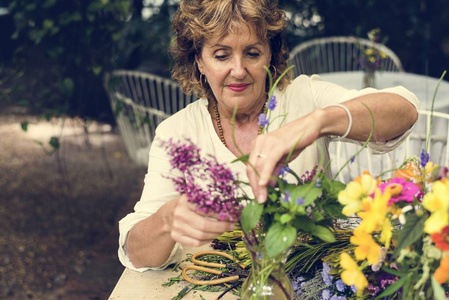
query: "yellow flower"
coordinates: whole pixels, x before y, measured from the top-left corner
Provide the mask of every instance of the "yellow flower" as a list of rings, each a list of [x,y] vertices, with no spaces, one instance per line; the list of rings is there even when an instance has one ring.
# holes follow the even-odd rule
[[[442,229],[448,225],[449,225],[449,213],[446,211],[437,211],[433,213],[432,213],[430,217],[425,221],[424,228],[424,232],[425,232],[429,234],[437,233],[441,232]]]
[[[367,199],[367,198],[362,201],[363,211],[359,212],[358,215],[362,220],[362,221],[358,228],[368,233],[372,233],[374,231],[379,231],[382,227],[386,218],[386,213],[387,215],[389,209],[388,202],[391,198],[390,193],[386,190],[383,195],[380,190],[376,188],[374,199]]]
[[[392,236],[392,227],[389,219],[386,219],[382,227],[381,235],[379,240],[384,244],[386,249],[389,249]]]
[[[341,274],[341,278],[344,283],[349,286],[354,285],[358,291],[362,291],[368,286],[368,282],[364,274],[360,271],[358,266],[356,262],[346,253],[341,253],[340,260],[340,265],[344,270]]]
[[[449,208],[449,181],[444,179],[433,183],[432,188],[432,192],[425,195],[423,201],[423,206],[431,212],[434,212],[442,210],[447,211]]]
[[[358,246],[354,252],[356,259],[360,261],[366,259],[367,259],[369,264],[373,265],[378,264],[381,254],[381,247],[376,243],[371,235],[357,228],[353,232],[354,235],[349,239],[351,243]]]
[[[377,181],[369,174],[363,174],[348,184],[344,190],[340,191],[338,196],[338,200],[344,207],[342,213],[347,216],[350,216],[356,213],[362,209],[362,199],[367,197],[373,193],[377,185]]]
[[[430,213],[431,211],[431,216],[426,220],[424,230],[425,232],[430,234],[440,232],[443,228],[449,224],[449,181],[445,179],[440,180],[432,184],[432,191],[424,196],[423,201],[423,205]]]
[[[367,48],[365,51],[365,55],[367,56],[375,54],[374,53],[374,49],[372,48]]]

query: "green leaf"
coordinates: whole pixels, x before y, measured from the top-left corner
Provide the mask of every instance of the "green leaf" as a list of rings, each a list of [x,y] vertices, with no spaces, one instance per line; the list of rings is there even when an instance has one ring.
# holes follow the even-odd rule
[[[398,236],[398,242],[393,255],[395,258],[399,255],[401,250],[411,245],[418,239],[422,236],[424,228],[424,224],[428,216],[425,214],[418,216],[414,214],[406,218],[406,223],[403,227]]]
[[[53,58],[62,55],[64,52],[64,48],[60,46],[51,46],[53,47],[49,47],[48,51],[47,49],[47,54],[51,57]]]
[[[312,182],[307,184],[299,186],[294,186],[294,188],[290,190],[291,196],[292,199],[296,199],[300,198],[300,197],[304,199],[304,206],[308,206],[309,205],[321,195],[322,191],[321,189],[316,187],[314,182]]]
[[[279,223],[274,223],[268,230],[265,240],[265,245],[267,254],[269,257],[273,257],[281,253],[291,247],[296,239],[296,235],[297,231],[293,226],[289,225],[283,225]]]
[[[318,222],[324,219],[324,217],[320,212],[314,211],[312,212],[312,216],[315,222]]]
[[[402,277],[406,275],[408,273],[401,272],[397,270],[385,267],[386,266],[382,266],[381,269],[386,272],[395,276]]]
[[[434,294],[434,299],[439,300],[446,300],[445,291],[443,287],[438,283],[434,277],[435,276],[431,276],[432,287]]]
[[[232,163],[240,161],[243,162],[248,162],[249,160],[249,154],[245,154],[247,155],[243,155],[239,157],[232,161]]]
[[[49,144],[54,150],[58,150],[60,147],[60,142],[58,137],[51,137],[49,143]]]
[[[313,230],[312,234],[317,237],[321,239],[326,242],[330,242],[331,243],[336,241],[335,237],[331,230],[323,226],[317,225],[315,225],[315,227]]]
[[[291,216],[293,215],[288,214],[285,214],[281,215],[279,222],[280,220],[281,224],[285,224],[291,221],[293,217]]]
[[[22,130],[26,132],[28,128],[29,122],[27,121],[23,121],[22,123],[21,121],[21,126]]]
[[[249,232],[259,221],[261,217],[263,210],[263,205],[258,203],[255,201],[251,201],[246,205],[242,211],[241,220],[242,225],[242,229],[246,232]]]
[[[59,84],[59,89],[65,96],[70,97],[73,95],[74,87],[74,83],[72,79],[70,78],[64,78]]]
[[[54,26],[54,21],[50,19],[45,19],[43,23],[43,27],[44,29],[48,29]]]
[[[338,195],[338,194],[340,191],[345,189],[346,185],[343,183],[339,181],[333,180],[335,181],[331,181],[331,190],[332,194]]]
[[[407,279],[407,277],[403,277],[399,279],[391,285],[375,298],[378,299],[386,297],[391,295],[403,286],[403,285]]]
[[[293,221],[293,226],[298,229],[303,231],[306,233],[312,233],[316,225],[308,218],[304,216],[297,216]]]
[[[57,0],[46,0],[42,5],[43,8],[49,8],[55,5],[56,1]]]
[[[323,208],[331,217],[341,219],[347,219],[347,216],[343,215],[342,212],[343,206],[337,202],[336,203],[324,205]]]
[[[93,73],[97,76],[101,74],[103,68],[101,67],[103,66],[93,66],[92,69]]]

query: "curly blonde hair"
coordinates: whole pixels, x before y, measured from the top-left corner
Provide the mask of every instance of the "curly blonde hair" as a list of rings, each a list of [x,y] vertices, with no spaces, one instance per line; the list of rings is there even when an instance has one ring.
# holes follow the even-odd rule
[[[211,89],[207,84],[203,85],[201,81],[201,75],[195,62],[195,55],[201,53],[201,49],[208,40],[222,38],[229,34],[235,33],[242,24],[254,24],[258,38],[269,43],[271,54],[271,65],[274,82],[288,67],[288,50],[285,42],[286,20],[285,12],[278,8],[278,0],[273,0],[182,0],[171,24],[174,34],[170,47],[170,52],[174,62],[172,70],[172,77],[181,83],[185,93],[192,93],[200,97],[209,97],[213,96]],[[291,81],[291,71],[279,81],[278,87],[282,89]]]

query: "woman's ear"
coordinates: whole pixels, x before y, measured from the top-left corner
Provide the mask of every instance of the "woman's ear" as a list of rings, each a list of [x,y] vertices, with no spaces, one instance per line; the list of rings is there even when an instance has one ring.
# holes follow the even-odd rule
[[[196,53],[195,56],[195,60],[197,64],[199,70],[201,74],[204,74],[203,70],[204,71],[202,64],[201,59],[201,57],[200,59]]]

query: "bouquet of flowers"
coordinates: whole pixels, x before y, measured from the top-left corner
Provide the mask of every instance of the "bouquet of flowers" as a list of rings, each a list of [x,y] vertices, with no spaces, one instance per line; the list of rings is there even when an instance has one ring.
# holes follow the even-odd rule
[[[373,46],[377,43],[381,43],[381,32],[379,28],[376,28],[370,31],[369,31],[367,35],[369,40],[372,42],[372,45],[367,47],[363,49],[362,46],[362,55],[360,59],[360,64],[362,69],[366,72],[370,72],[374,73],[376,71],[382,70],[382,63],[387,57],[387,55],[377,47]]]
[[[238,174],[233,174],[227,166],[217,162],[214,156],[202,156],[199,149],[189,141],[171,141],[163,142],[171,158],[172,167],[182,173],[171,177],[178,191],[187,194],[189,201],[196,204],[199,211],[216,214],[222,219],[238,222],[240,226],[236,232],[224,234],[215,244],[233,244],[229,251],[241,260],[246,259],[251,266],[251,272],[240,288],[241,299],[292,299],[296,296],[302,299],[364,299],[373,297],[395,299],[445,299],[448,294],[449,266],[449,168],[432,164],[425,148],[419,158],[410,156],[394,173],[392,178],[382,179],[365,172],[347,185],[324,175],[327,167],[322,164],[302,175],[295,174],[286,164],[276,179],[276,185],[268,187],[268,199],[263,205],[238,190],[247,183],[238,180]],[[269,126],[270,114],[276,104],[276,98],[271,95],[274,90],[269,72],[271,90],[266,104],[267,110],[258,118],[265,129]],[[289,172],[297,182],[287,182],[284,177]],[[340,220],[355,220],[355,226],[347,226]],[[248,162],[248,156],[243,154],[238,160]]]

